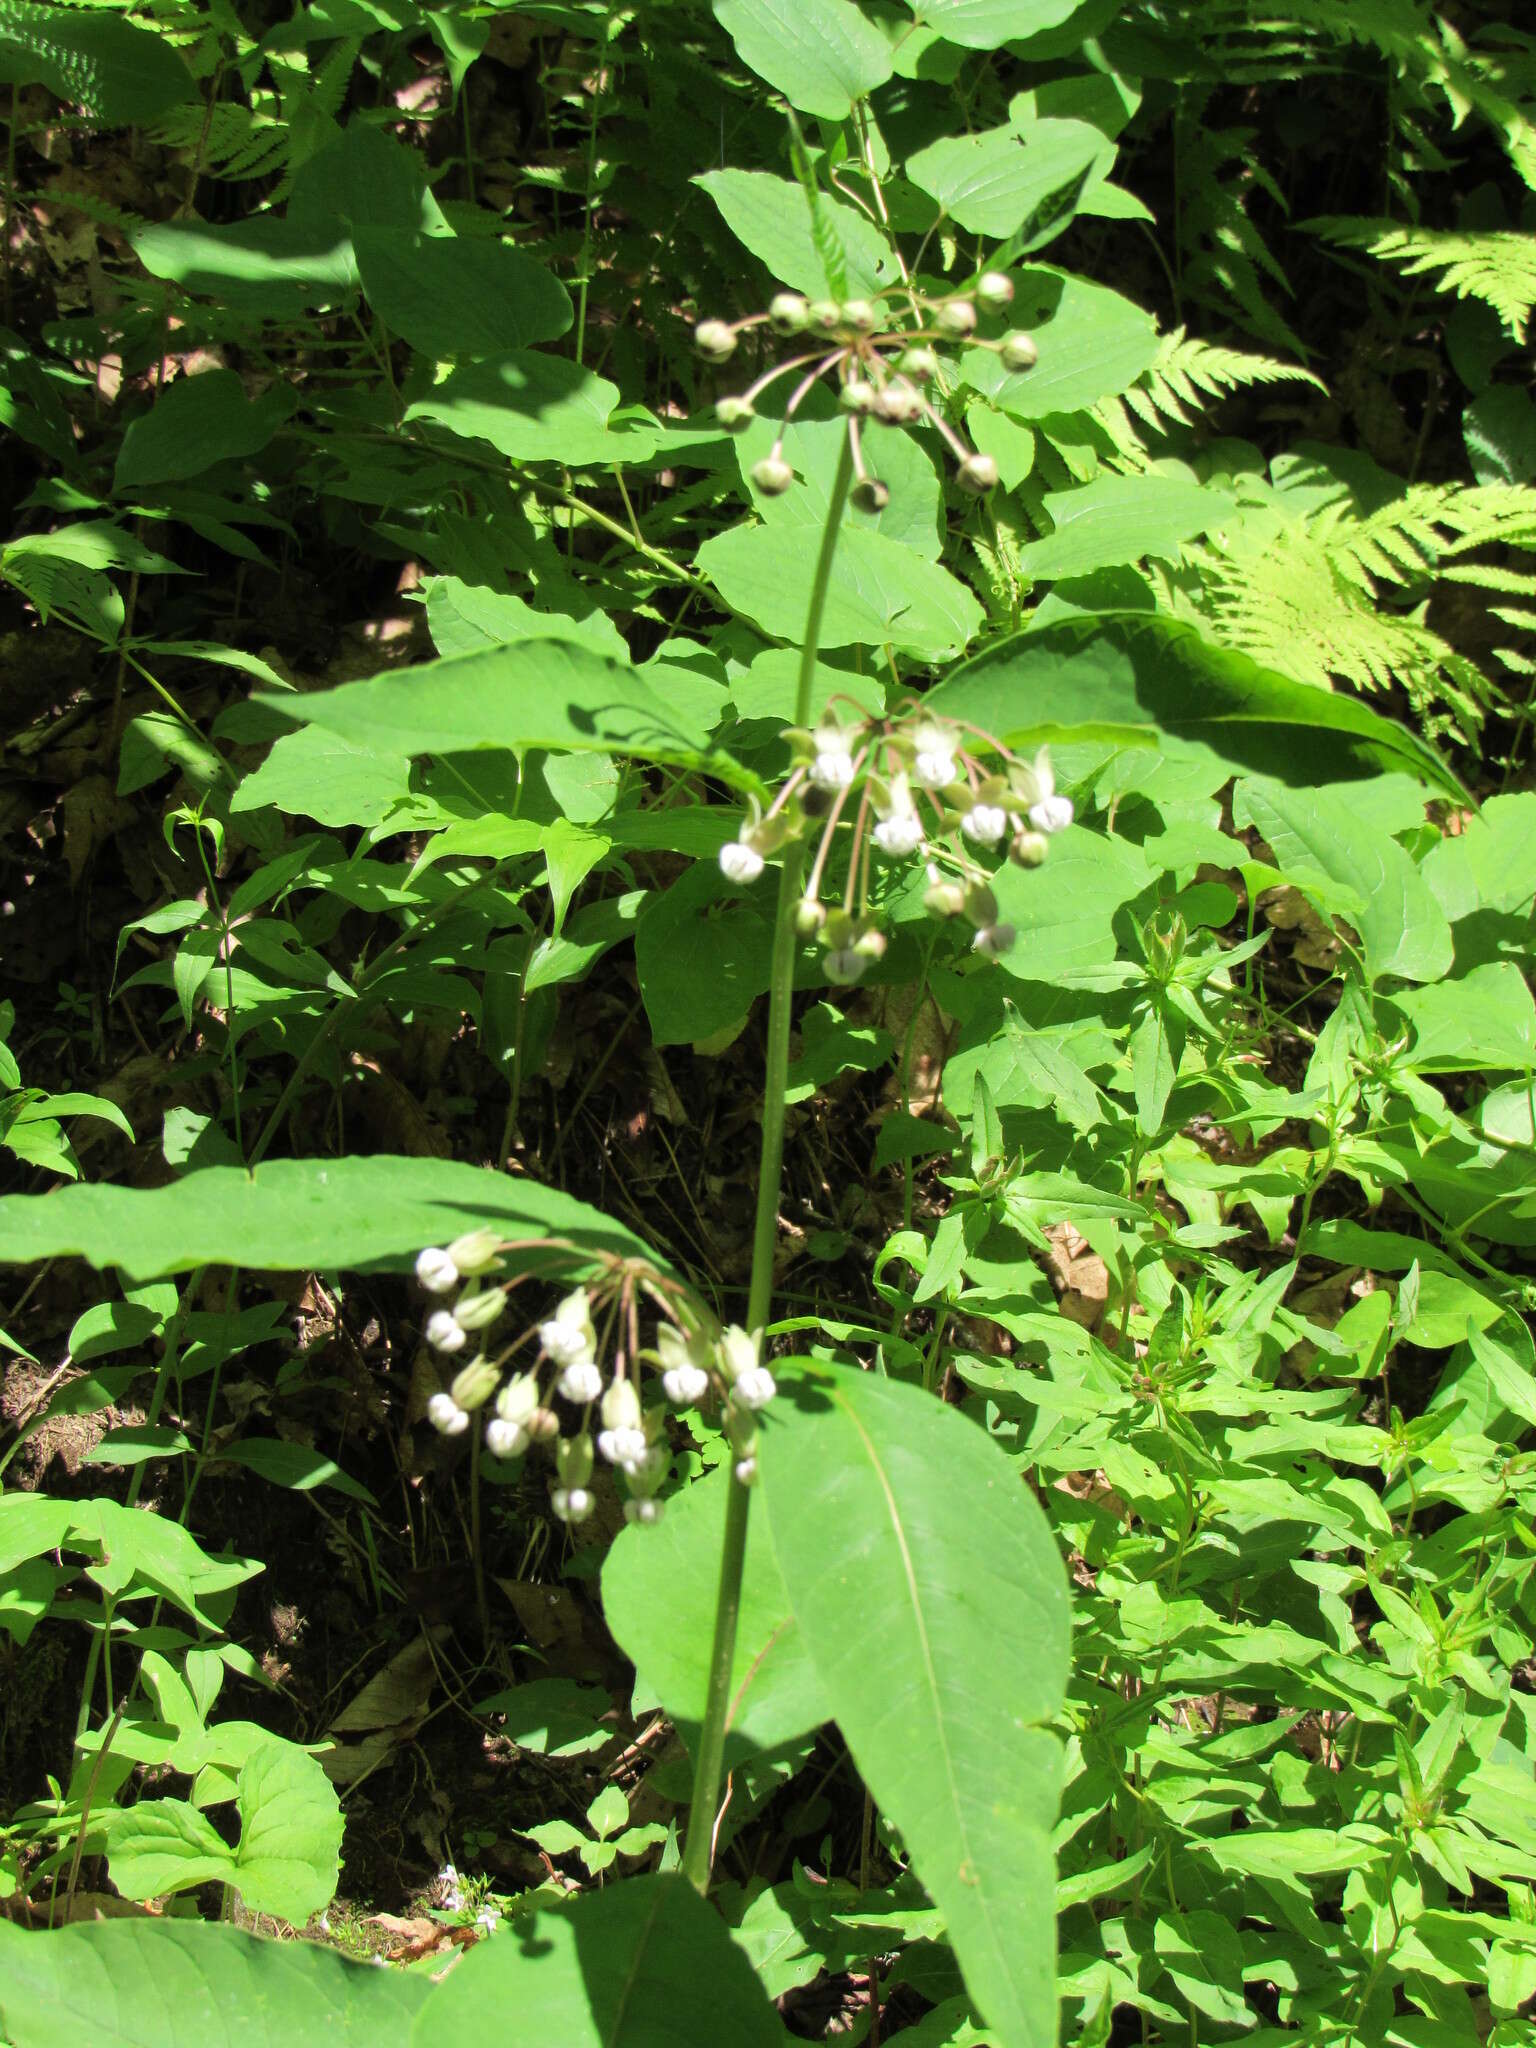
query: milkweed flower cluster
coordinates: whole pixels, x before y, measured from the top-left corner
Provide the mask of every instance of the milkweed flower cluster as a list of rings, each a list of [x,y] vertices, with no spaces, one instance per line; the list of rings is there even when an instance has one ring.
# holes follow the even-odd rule
[[[989,338],[977,332],[982,315],[1005,315],[1015,295],[1011,279],[1001,271],[983,272],[967,291],[935,298],[903,283],[876,297],[814,300],[794,291],[777,292],[766,311],[731,323],[715,317],[701,321],[694,330],[695,347],[707,361],[723,365],[735,352],[741,332],[765,325],[777,335],[806,345],[769,368],[744,390],[718,400],[716,418],[730,432],[744,431],[757,416],[757,401],[778,381],[801,372],[783,407],[783,423],[791,421],[812,390],[827,379],[835,383],[853,460],[853,499],[862,509],[878,513],[889,503],[890,489],[869,466],[865,428],[928,426],[936,430],[954,459],[956,481],[970,495],[985,496],[999,481],[995,459],[964,444],[929,395],[943,384],[943,351],[960,344],[994,351],[1009,371],[1027,371],[1038,361],[1035,341],[1020,329]],[[764,495],[778,496],[792,487],[796,475],[784,455],[782,428],[768,453],[752,467],[752,481]]]
[[[479,1417],[486,1448],[498,1459],[512,1459],[542,1445],[551,1452],[550,1511],[568,1524],[586,1520],[596,1507],[595,1475],[608,1468],[622,1484],[626,1519],[651,1524],[663,1515],[660,1493],[672,1467],[666,1427],[670,1413],[717,1403],[738,1479],[749,1484],[756,1474],[757,1415],[777,1391],[757,1338],[736,1325],[720,1327],[684,1288],[642,1260],[614,1260],[598,1280],[569,1289],[554,1306],[494,1353],[485,1346],[519,1281],[498,1278],[504,1252],[515,1248],[489,1228],[420,1252],[414,1266],[424,1292],[454,1302],[431,1310],[423,1331],[429,1346],[445,1361],[474,1343],[481,1348],[427,1403],[427,1419],[445,1437],[466,1435]],[[641,1307],[655,1320],[650,1344],[641,1343]]]
[[[836,699],[813,729],[789,729],[792,766],[767,811],[753,799],[734,839],[719,850],[721,873],[737,887],[752,883],[774,855],[798,837],[820,834],[797,912],[798,928],[823,948],[822,970],[834,985],[855,984],[886,951],[886,937],[872,903],[875,869],[921,860],[926,872],[925,907],[935,917],[961,919],[972,928],[972,950],[989,959],[1008,953],[1015,941],[1015,928],[1002,917],[992,884],[999,852],[1021,867],[1038,868],[1048,855],[1050,837],[1073,822],[1072,800],[1057,790],[1048,750],[1027,761],[977,729],[930,715],[918,704],[893,717],[843,717]],[[846,875],[840,890],[827,891],[828,873],[838,839],[846,841]]]

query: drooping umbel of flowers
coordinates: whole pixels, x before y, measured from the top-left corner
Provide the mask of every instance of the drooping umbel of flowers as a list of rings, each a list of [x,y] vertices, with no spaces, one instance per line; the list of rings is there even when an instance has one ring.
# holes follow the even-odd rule
[[[731,359],[742,331],[766,325],[776,334],[806,345],[768,369],[743,391],[719,399],[715,415],[730,432],[743,431],[756,416],[756,401],[776,381],[800,372],[782,413],[787,425],[811,391],[826,378],[835,382],[846,421],[854,472],[853,499],[863,509],[879,513],[889,501],[889,488],[868,465],[864,428],[930,426],[938,432],[955,460],[957,481],[970,495],[985,496],[999,481],[996,460],[965,445],[927,394],[944,380],[941,352],[961,344],[994,351],[1009,371],[1028,371],[1038,358],[1032,337],[1018,329],[992,339],[977,333],[979,314],[1005,314],[1014,296],[1011,278],[999,271],[982,272],[968,291],[935,298],[902,284],[873,299],[811,300],[791,290],[777,293],[766,311],[732,323],[711,317],[695,327],[695,346],[706,360],[720,365]],[[782,430],[769,453],[753,466],[752,481],[765,495],[779,495],[794,485],[794,471],[784,457]]]
[[[892,717],[872,717],[835,699],[813,730],[789,729],[792,768],[766,811],[752,798],[737,835],[720,849],[721,872],[736,886],[748,885],[790,840],[819,834],[796,917],[802,935],[817,937],[827,980],[840,985],[855,984],[884,953],[887,942],[872,902],[874,868],[921,860],[927,873],[926,908],[936,917],[964,919],[973,930],[972,950],[994,959],[1014,946],[1015,929],[1001,917],[991,881],[1000,853],[1022,868],[1038,868],[1047,856],[1050,836],[1073,822],[1073,803],[1057,790],[1047,749],[1028,761],[974,728],[934,717],[915,704]],[[828,888],[829,869],[839,841],[843,849],[841,889]]]
[[[414,1270],[424,1291],[443,1300],[426,1318],[425,1341],[443,1360],[476,1346],[478,1354],[428,1399],[426,1413],[434,1428],[449,1437],[464,1435],[482,1414],[485,1446],[498,1459],[511,1459],[545,1444],[553,1454],[550,1511],[568,1524],[586,1520],[594,1510],[596,1473],[610,1469],[623,1485],[625,1518],[647,1524],[662,1518],[661,1490],[671,1470],[668,1415],[717,1401],[737,1477],[744,1485],[755,1479],[757,1414],[776,1393],[772,1373],[762,1360],[760,1340],[734,1324],[722,1328],[686,1289],[642,1259],[609,1259],[595,1279],[577,1285],[493,1353],[484,1347],[520,1280],[499,1278],[504,1253],[521,1248],[488,1228],[420,1252]],[[656,1320],[651,1344],[641,1344],[641,1308]],[[542,1240],[539,1250],[563,1249],[555,1241]]]

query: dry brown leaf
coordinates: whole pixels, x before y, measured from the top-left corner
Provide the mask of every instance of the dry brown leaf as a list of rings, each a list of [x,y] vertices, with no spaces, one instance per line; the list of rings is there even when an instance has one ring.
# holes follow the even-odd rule
[[[1083,1327],[1093,1329],[1103,1318],[1109,1297],[1109,1277],[1106,1263],[1088,1247],[1087,1240],[1066,1220],[1049,1227],[1045,1233],[1050,1243],[1048,1258],[1050,1278],[1058,1292],[1061,1314]]]

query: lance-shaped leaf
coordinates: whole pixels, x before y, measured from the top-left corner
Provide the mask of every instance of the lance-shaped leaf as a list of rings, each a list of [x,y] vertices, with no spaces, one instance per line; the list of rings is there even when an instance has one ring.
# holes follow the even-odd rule
[[[910,1384],[856,1371],[824,1369],[788,1376],[761,1441],[762,1490],[774,1547],[791,1605],[836,1718],[876,1802],[902,1836],[917,1875],[943,1915],[972,2000],[1000,2048],[1045,2048],[1056,2039],[1052,1838],[1060,1781],[1060,1746],[1040,1724],[1061,1707],[1068,1669],[1067,1581],[1044,1517],[1014,1466],[974,1423]]]
[[[552,1189],[452,1161],[379,1155],[335,1160],[273,1160],[253,1169],[214,1166],[155,1190],[77,1184],[44,1196],[12,1196],[0,1201],[0,1261],[17,1263],[74,1255],[142,1282],[207,1264],[226,1264],[252,1270],[333,1270],[407,1264],[421,1248],[487,1225],[503,1228],[510,1237],[560,1235],[590,1247],[633,1256],[646,1250],[638,1238],[594,1208]]]

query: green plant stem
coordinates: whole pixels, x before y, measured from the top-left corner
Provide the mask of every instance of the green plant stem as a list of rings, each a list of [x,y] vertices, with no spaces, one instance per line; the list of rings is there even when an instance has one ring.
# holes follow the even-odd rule
[[[781,866],[771,962],[762,1130],[747,1326],[753,1334],[764,1331],[771,1302],[782,1162],[796,940],[795,914],[800,895],[805,846],[796,839],[786,847]],[[729,1485],[705,1713],[699,1736],[683,1872],[701,1893],[708,1890],[736,1641],[751,1491],[733,1476]],[[839,532],[853,474],[851,442],[845,435],[834,479],[812,584],[798,676],[794,724],[809,725],[818,644]]]

